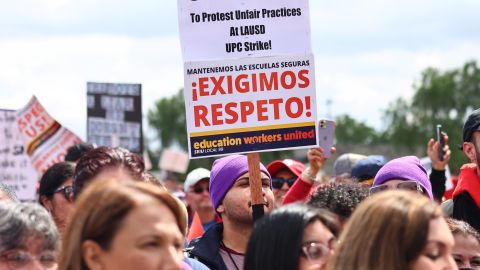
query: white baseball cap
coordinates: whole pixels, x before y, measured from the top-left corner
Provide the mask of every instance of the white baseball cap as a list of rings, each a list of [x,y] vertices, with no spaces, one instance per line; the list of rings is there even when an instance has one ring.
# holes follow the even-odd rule
[[[204,168],[198,168],[193,170],[188,174],[184,183],[184,190],[185,192],[189,192],[191,187],[198,183],[201,180],[210,178],[210,171]]]

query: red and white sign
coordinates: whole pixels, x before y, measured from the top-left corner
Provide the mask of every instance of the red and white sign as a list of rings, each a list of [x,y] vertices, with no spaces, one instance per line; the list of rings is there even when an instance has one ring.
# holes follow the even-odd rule
[[[318,144],[316,126],[317,118],[314,61],[311,48],[308,0],[264,0],[221,1],[207,0],[194,1],[188,0],[178,0],[181,42],[184,62],[185,98],[189,152],[191,158],[230,154],[311,147]]]
[[[204,62],[185,62],[185,99],[189,148],[191,157],[211,156],[225,154],[298,148],[308,146],[316,145],[316,120],[317,114],[314,69],[314,60],[312,55],[290,55],[285,56]]]
[[[33,166],[41,175],[51,166],[56,163],[63,161],[67,151],[70,147],[82,141],[79,137],[61,125],[54,119],[48,113],[35,97],[32,97],[29,103],[23,108],[16,112],[16,122],[20,133],[23,140],[26,153],[29,155]]]
[[[313,55],[295,55],[291,56],[260,58],[249,58],[222,61],[220,66],[218,61],[212,62],[193,62],[186,63],[185,70],[185,98],[187,114],[187,125],[189,133],[253,127],[289,124],[293,123],[314,122],[316,118],[316,109],[314,67]]]

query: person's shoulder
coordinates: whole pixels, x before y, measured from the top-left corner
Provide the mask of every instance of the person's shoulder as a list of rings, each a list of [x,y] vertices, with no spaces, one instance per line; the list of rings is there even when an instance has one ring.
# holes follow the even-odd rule
[[[200,237],[195,238],[191,240],[188,244],[187,249],[186,247],[186,251],[188,251],[194,248],[202,238],[204,236],[200,236]]]
[[[192,258],[186,257],[184,260],[184,262],[190,266],[193,270],[210,270],[210,268],[209,268],[205,265],[199,261]]]
[[[456,206],[462,204],[473,205],[477,205],[474,199],[468,190],[464,190],[453,198],[454,205]]]
[[[219,242],[222,237],[223,231],[223,223],[217,223],[213,225],[201,236],[193,239],[192,239],[188,245],[187,249],[192,248],[196,246],[205,242]]]
[[[453,213],[452,217],[456,219],[465,221],[477,230],[480,230],[480,208],[472,196],[466,191],[464,191],[459,194],[453,199]]]
[[[185,257],[187,257],[193,260],[198,261],[203,264],[207,267],[206,269],[226,269],[222,267],[222,262],[219,256],[220,240],[214,235],[209,236],[206,232],[203,236],[193,239],[184,250]],[[204,269],[206,268],[197,268],[200,269]],[[195,269],[194,266],[190,265]]]

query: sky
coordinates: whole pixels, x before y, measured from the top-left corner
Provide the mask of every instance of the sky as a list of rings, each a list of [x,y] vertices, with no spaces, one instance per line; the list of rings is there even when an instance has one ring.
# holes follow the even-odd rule
[[[84,0],[80,1],[68,0],[0,0],[0,109],[18,109],[23,107],[34,94],[53,117],[82,138],[86,140],[86,81],[120,83],[142,83],[144,119],[157,100],[175,94],[183,85],[183,65],[180,46],[176,0]],[[435,67],[444,70],[460,67],[469,60],[480,60],[480,0],[413,1],[367,0],[360,1],[346,0],[311,0],[310,5],[312,47],[315,58],[318,108],[319,116],[323,118],[347,114],[378,129],[386,128],[382,122],[382,113],[396,97],[411,98],[414,92],[413,86],[427,67]],[[154,134],[144,120],[148,138]],[[327,100],[331,100],[331,106],[326,106]]]

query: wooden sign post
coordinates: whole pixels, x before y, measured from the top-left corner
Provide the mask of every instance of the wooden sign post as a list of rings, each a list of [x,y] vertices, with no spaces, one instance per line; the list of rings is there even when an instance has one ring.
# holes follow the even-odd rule
[[[262,193],[262,185],[260,168],[259,163],[260,165],[259,152],[254,152],[247,154],[249,171],[249,175],[251,195],[251,201],[252,213],[254,222],[260,218],[264,215],[264,208],[265,202]]]

